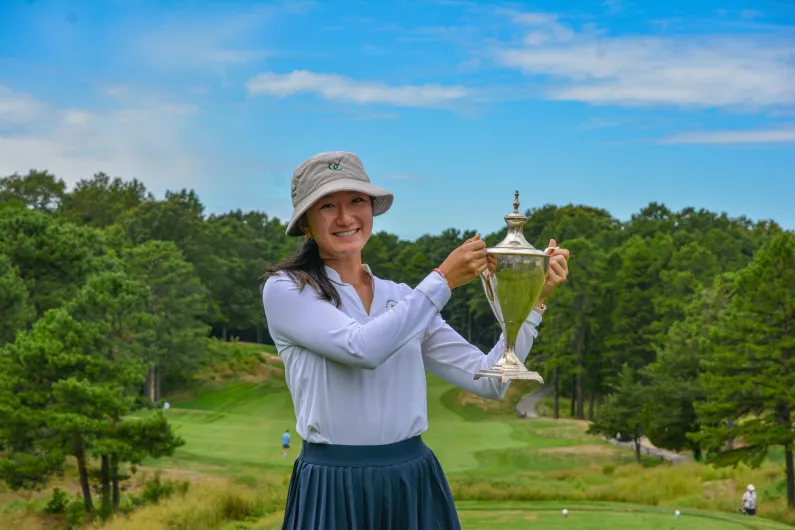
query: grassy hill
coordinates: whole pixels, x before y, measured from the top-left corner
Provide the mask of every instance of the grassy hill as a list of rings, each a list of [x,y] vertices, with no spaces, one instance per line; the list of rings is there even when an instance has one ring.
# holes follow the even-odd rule
[[[755,471],[742,467],[718,470],[697,464],[671,465],[647,458],[641,466],[633,462],[634,454],[585,434],[586,422],[568,419],[518,419],[512,405],[536,383],[515,381],[507,398],[499,402],[483,400],[457,390],[444,381],[428,375],[429,431],[423,436],[447,471],[465,529],[560,528],[575,530],[610,527],[614,529],[775,529],[788,527],[762,518],[746,518],[736,513],[745,483],[758,484],[761,516],[795,523],[795,516],[784,507],[780,467],[770,463]],[[284,381],[281,363],[271,350],[257,345],[228,345],[233,354],[204,374],[204,381],[168,396],[170,421],[188,443],[169,458],[147,462],[133,481],[132,489],[142,488],[157,470],[167,479],[189,481],[190,487],[184,496],[177,494],[134,512],[130,519],[118,518],[107,525],[108,530],[151,528],[229,529],[276,529],[279,524],[291,468],[300,446],[292,403]],[[288,427],[294,435],[294,448],[288,458],[282,458],[280,435]],[[11,517],[7,502],[5,520],[0,499],[0,526],[11,521],[17,530],[28,528]],[[673,518],[676,508],[683,512],[679,519]],[[569,509],[568,517],[561,516],[561,508]]]
[[[458,390],[432,375],[428,375],[429,430],[423,437],[436,454],[448,474],[457,501],[473,501],[475,505],[462,504],[470,528],[478,528],[484,501],[549,501],[560,507],[565,500],[573,504],[593,501],[635,503],[661,509],[645,512],[646,519],[670,522],[674,510],[722,510],[733,520],[745,483],[757,483],[765,514],[786,517],[777,481],[781,470],[770,465],[758,470],[743,468],[717,470],[697,464],[672,466],[647,458],[641,467],[634,463],[632,453],[585,434],[586,422],[568,419],[518,419],[513,412],[513,403],[537,384],[532,382],[515,382],[508,397],[500,402],[482,400]],[[264,364],[272,368],[262,380],[212,382],[172,398],[171,420],[189,443],[171,458],[150,464],[166,469],[188,469],[204,473],[232,476],[239,482],[255,484],[265,476],[286,485],[297,449],[286,460],[281,457],[280,434],[289,427],[299,447],[292,404],[277,361],[266,354]],[[516,507],[499,511],[502,519],[513,517]],[[537,513],[538,519],[560,514],[558,507],[548,514]],[[526,505],[518,519],[537,510]],[[749,518],[739,518],[745,525]]]

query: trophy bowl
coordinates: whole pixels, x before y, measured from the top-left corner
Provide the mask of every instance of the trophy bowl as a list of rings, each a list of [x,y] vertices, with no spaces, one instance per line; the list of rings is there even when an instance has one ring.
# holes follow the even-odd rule
[[[488,267],[480,276],[487,299],[503,333],[505,347],[500,359],[492,368],[480,371],[475,375],[475,379],[482,377],[496,378],[503,382],[515,379],[533,379],[543,384],[544,380],[537,372],[531,371],[516,357],[515,346],[519,331],[529,316],[541,293],[546,279],[550,258],[545,251],[534,248],[524,237],[523,228],[528,218],[519,212],[519,192],[515,191],[514,211],[504,217],[508,227],[506,237],[494,247],[487,249],[488,257]]]

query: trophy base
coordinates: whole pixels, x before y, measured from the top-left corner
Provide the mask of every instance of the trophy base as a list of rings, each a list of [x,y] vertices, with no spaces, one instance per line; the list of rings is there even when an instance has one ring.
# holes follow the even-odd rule
[[[502,384],[511,380],[534,380],[544,384],[543,378],[539,373],[527,370],[526,368],[522,369],[510,368],[495,368],[497,369],[480,370],[474,377],[475,380],[483,377],[499,379]]]

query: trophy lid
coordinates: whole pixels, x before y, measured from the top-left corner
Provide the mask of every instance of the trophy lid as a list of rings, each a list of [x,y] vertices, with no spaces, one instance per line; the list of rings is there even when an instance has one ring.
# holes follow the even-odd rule
[[[535,248],[526,240],[523,234],[523,229],[527,219],[525,215],[519,212],[519,190],[515,191],[514,207],[513,212],[507,214],[504,218],[508,226],[508,230],[504,239],[494,247],[487,249],[489,253],[498,254],[546,255],[543,251]]]

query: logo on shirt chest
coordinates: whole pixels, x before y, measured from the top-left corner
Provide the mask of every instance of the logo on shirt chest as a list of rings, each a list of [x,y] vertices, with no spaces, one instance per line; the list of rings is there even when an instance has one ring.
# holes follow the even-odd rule
[[[397,303],[397,301],[393,299],[388,299],[385,305],[386,309],[388,310],[395,307]]]

